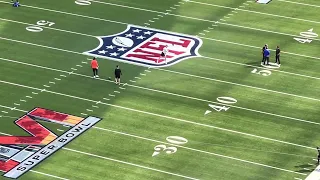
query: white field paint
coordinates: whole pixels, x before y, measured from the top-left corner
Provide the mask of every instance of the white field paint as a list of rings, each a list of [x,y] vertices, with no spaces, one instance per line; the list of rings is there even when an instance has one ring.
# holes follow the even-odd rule
[[[288,172],[296,173],[301,175],[305,175],[307,174],[295,172],[293,171],[275,167],[258,163],[240,159],[232,157],[209,152],[191,148],[183,146],[177,145],[170,143],[160,141],[151,139],[126,133],[112,130],[104,128],[94,126],[93,128],[114,133],[132,137],[149,141],[165,144],[170,145],[172,145],[185,149],[198,152],[212,155],[225,158],[236,160],[242,162],[248,163],[270,168]],[[0,107],[7,108],[11,108],[6,106],[0,105]],[[26,111],[17,109],[17,111],[28,112]],[[309,148],[313,150],[315,148]]]
[[[226,104],[219,103],[212,101],[206,100],[204,99],[187,96],[173,93],[159,90],[148,88],[143,87],[129,84],[125,83],[124,85],[128,85],[127,86],[141,89],[155,92],[170,95],[180,97],[188,99],[200,101],[213,104],[221,105],[225,105]],[[310,121],[297,118],[290,117],[272,113],[256,110],[251,109],[237,106],[229,105],[228,106],[248,111],[259,113],[273,116],[298,121],[314,124],[316,124],[320,125],[320,123],[318,123]],[[64,73],[68,73],[69,72],[65,71],[57,69],[41,66],[28,63],[21,62],[7,59],[3,58],[0,58],[0,60],[16,63],[43,69],[60,72]],[[74,73],[74,75],[87,78],[93,78],[90,76],[84,75],[82,74]],[[113,81],[104,79],[97,79],[105,82],[114,83]],[[109,100],[111,99],[103,98],[105,100]]]
[[[275,142],[291,145],[304,148],[311,149],[315,149],[312,147],[310,147],[293,143],[275,139],[256,135],[251,134],[242,132],[219,127],[211,125],[204,124],[196,122],[178,118],[176,118],[168,116],[145,111],[135,109],[107,103],[101,103],[101,104],[125,110],[129,110],[130,111],[149,115],[163,118],[172,120],[186,123],[195,125],[209,128],[219,130],[242,135],[256,138]],[[32,87],[4,81],[2,81],[0,79],[0,83],[9,84],[14,86],[26,88],[46,92],[52,94],[58,95],[75,99],[96,103],[97,101],[84,98],[66,94],[56,92]]]
[[[213,38],[199,37],[201,38],[209,40],[214,41],[236,45],[247,47],[260,49],[260,47],[247,45],[243,44],[237,43],[226,41],[214,39]],[[48,28],[53,30],[60,31],[68,33],[76,34],[86,36],[92,37],[96,38],[96,36],[80,33],[69,31],[53,28],[48,27],[44,27],[44,28]],[[320,59],[320,58],[311,56],[303,55],[294,53],[286,52],[281,52],[285,54],[289,54],[291,55],[304,57],[314,59]],[[22,23],[17,21],[8,20],[6,20],[11,22]],[[5,20],[7,19],[4,19],[0,18],[1,20]],[[38,45],[38,46],[43,47],[45,46]],[[295,37],[297,36],[295,35],[291,35]],[[59,49],[57,48],[53,48],[57,50]],[[215,23],[219,23],[217,22],[215,21]],[[22,24],[26,24],[28,23],[24,23]],[[5,39],[7,38],[3,38],[1,39]],[[312,40],[316,40],[318,39],[314,39]],[[28,43],[31,44],[33,43]],[[273,51],[275,50],[270,50]],[[67,51],[66,49],[65,51]]]
[[[62,148],[62,149],[85,155],[97,158],[111,161],[115,162],[132,166],[136,167],[153,171],[162,173],[167,174],[174,176],[185,178],[185,179],[198,180],[198,179],[191,177],[186,176],[178,174],[165,171],[140,165],[124,161],[119,160],[106,157],[97,155],[90,153],[80,151],[68,148]]]
[[[128,162],[114,159],[102,156],[97,155],[90,153],[80,151],[73,149],[63,147],[62,149],[65,150],[73,152],[80,154],[82,154],[93,157],[98,158],[115,162],[132,166],[139,167],[137,168],[145,169],[162,173],[167,174],[174,176],[181,177],[187,179],[196,180],[200,180],[195,178],[194,178],[178,174],[165,171],[157,169],[144,166]],[[68,180],[70,179],[63,178],[56,176],[40,172],[32,170],[29,170],[32,172],[44,175],[55,178],[63,180]],[[11,136],[12,135],[8,134],[0,132],[0,134],[7,135],[7,136]]]
[[[45,9],[46,8],[41,8],[30,6],[28,6],[24,5],[24,7],[28,7],[32,8],[41,9],[47,11],[52,11],[56,12],[55,10]],[[211,22],[217,23],[219,22],[206,20],[195,18],[190,18],[192,19],[201,20]],[[117,22],[121,24],[130,24],[128,23],[124,23],[116,21],[112,21],[112,23],[117,23]],[[254,30],[265,31],[265,30],[254,28],[248,28]],[[246,26],[243,26],[233,25],[231,26],[236,26],[242,28]],[[90,17],[97,20],[101,20],[101,18],[98,18]],[[67,13],[69,15],[76,15],[77,17],[77,14]],[[45,28],[53,29],[54,30],[58,30],[54,28],[44,27]],[[64,14],[67,12],[63,12],[59,11],[57,12],[60,13]],[[220,24],[231,25],[231,24],[224,23],[220,23]],[[242,9],[234,8],[232,9],[240,10]],[[108,20],[104,19],[104,20],[109,22],[112,20]],[[17,21],[7,20],[13,22],[19,22]],[[1,1],[0,2],[6,3],[8,2]],[[267,32],[273,33],[273,31],[269,31]],[[78,33],[79,34],[85,35],[86,34]],[[279,33],[285,35],[286,35],[285,33]],[[287,52],[282,52],[285,53],[290,54]],[[316,40],[320,40],[320,39],[313,39]],[[68,32],[68,31],[63,30],[63,31]],[[294,35],[289,35],[291,36],[296,36]],[[196,2],[194,1],[189,1],[192,2]],[[7,19],[3,19],[1,20],[5,20]],[[173,14],[168,14],[171,15]],[[178,16],[177,14],[176,16]],[[27,24],[26,22],[25,24]],[[90,34],[89,36],[91,36]],[[288,35],[290,34],[287,34]]]
[[[184,73],[173,71],[162,69],[157,68],[153,68],[151,69],[156,69],[162,71],[173,72],[173,73],[182,75],[187,76],[213,81],[225,83],[240,86],[255,89],[271,92],[290,96],[297,97],[307,99],[309,100],[320,101],[320,99],[313,98],[287,93],[261,88],[256,87],[252,86],[239,84],[226,81],[219,80],[211,78],[203,77],[195,75]],[[52,49],[60,50],[62,49],[54,48],[51,47],[34,44],[21,41],[4,38],[0,37],[0,39],[2,39],[10,41],[17,42],[25,44],[33,45],[42,47],[46,47]],[[74,51],[68,51],[71,52],[76,54],[80,54],[82,53],[72,52]],[[151,72],[152,71],[146,70],[144,71],[149,72]],[[67,77],[64,75],[59,75],[65,77]],[[62,50],[63,51],[67,51],[69,50]],[[320,59],[320,58],[316,58],[319,59]],[[130,81],[132,81],[131,79]]]
[[[320,5],[316,5],[303,3],[291,1],[285,0],[276,0],[279,1],[289,3],[291,3],[305,6],[315,7],[320,8]]]
[[[241,159],[223,155],[205,151],[197,149],[191,148],[184,146],[174,144],[160,141],[152,139],[139,136],[126,133],[112,130],[98,127],[94,127],[92,128],[96,129],[122,135],[145,140],[158,143],[164,144],[172,146],[175,146],[180,148],[185,149],[196,152],[207,154],[223,158],[231,159],[233,160],[242,162],[255,165],[264,167],[288,172],[302,175],[306,175],[306,174],[284,169],[271,166],[259,163],[249,161]]]

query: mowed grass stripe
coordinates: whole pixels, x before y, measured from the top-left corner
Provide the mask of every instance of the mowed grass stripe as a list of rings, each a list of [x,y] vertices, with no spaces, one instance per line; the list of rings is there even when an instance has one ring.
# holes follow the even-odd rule
[[[175,94],[142,87],[128,84],[128,86],[142,89],[142,91],[138,90],[133,90],[127,89],[124,95],[120,95],[121,99],[126,99],[122,102],[116,100],[116,104],[128,107],[140,109],[144,109],[148,111],[163,114],[163,113],[172,115],[176,117],[197,119],[197,122],[206,123],[207,118],[203,117],[203,113],[208,103],[228,106],[234,108],[234,107],[241,110],[237,111],[230,110],[230,116],[233,117],[228,120],[229,115],[215,116],[214,124],[222,125],[221,122],[227,122],[223,126],[226,128],[230,128],[265,136],[274,136],[274,138],[285,138],[287,133],[288,134],[295,132],[294,134],[299,134],[302,128],[310,130],[317,127],[313,126],[309,126],[305,125],[301,126],[301,124],[290,121],[275,121],[272,117],[257,115],[263,121],[256,125],[256,120],[255,116],[251,117],[244,114],[246,116],[242,116],[243,110],[248,110],[252,112],[258,112],[262,114],[270,115],[287,119],[300,121],[308,123],[312,123],[316,124],[316,122],[312,122],[301,119],[293,118],[288,116],[284,116],[260,111],[219,103],[215,101],[216,97],[212,97],[212,101]],[[88,86],[93,87],[103,86],[108,88],[108,86],[103,85],[89,76],[82,76],[90,79],[87,81],[83,81],[83,79],[75,78],[68,78],[69,82],[61,83],[57,87],[53,87],[49,90],[58,91],[68,94],[72,94],[77,96],[91,98],[95,99],[99,95],[102,102],[104,94],[112,93],[114,85],[112,81],[104,80],[106,82],[111,82],[112,86],[107,89],[94,89],[92,95],[88,95],[86,91],[77,91],[80,89],[84,89]],[[287,112],[295,111],[298,116],[300,112],[294,109],[292,110],[286,106],[282,107],[274,104],[272,102],[265,102],[269,107],[268,112],[275,112],[280,109],[282,113]],[[166,108],[169,105],[174,102],[178,107],[185,108],[178,112],[176,108],[172,110]],[[148,102],[155,102],[151,108],[143,106],[145,100]],[[179,85],[175,84],[168,84],[171,89],[170,91],[175,91]],[[283,127],[291,126],[291,128],[286,130],[277,130]],[[277,128],[271,128],[275,122],[278,123]],[[156,74],[157,77],[166,77],[162,74]],[[168,95],[173,95],[178,98],[168,98]],[[239,102],[247,101],[237,97]],[[242,126],[244,120],[247,122],[247,126]],[[149,79],[145,79],[147,87],[149,83]],[[157,98],[167,100],[165,101],[157,101]],[[160,95],[155,95],[153,92],[160,92]],[[165,105],[164,109],[167,111],[161,111],[163,105]],[[259,101],[253,105],[255,109]],[[262,104],[258,107],[265,107],[267,106]],[[154,97],[150,99],[150,92]],[[74,87],[72,88],[60,88],[63,87]],[[138,101],[141,103],[129,103],[132,102],[136,102]],[[192,100],[201,101],[197,103]],[[180,105],[180,101],[185,103]],[[145,90],[152,91],[147,93]],[[313,115],[312,110],[309,114]],[[259,95],[266,96],[260,93],[259,92]],[[158,108],[160,111],[154,111]],[[77,83],[69,83],[71,82],[79,82]],[[303,139],[300,143],[304,143]],[[193,95],[193,92],[188,93]],[[161,94],[166,94],[162,97]],[[310,143],[313,145],[312,140]],[[205,91],[204,94],[208,94]]]
[[[244,46],[248,47],[259,48],[260,50],[260,47],[252,46],[244,44],[232,42],[221,40],[211,38],[201,37],[202,38],[214,41],[228,43],[236,45]],[[320,59],[320,58],[312,56],[305,55],[294,53],[289,52],[286,51],[281,53],[288,54],[290,54],[291,55],[304,57],[312,59]]]
[[[275,93],[278,93],[291,96],[303,98],[316,101],[320,101],[319,99],[308,97],[298,95],[287,93],[271,90],[269,90],[262,88],[255,87],[247,85],[244,85],[236,83],[219,80],[211,78],[202,77],[194,75],[172,71],[170,72],[173,72],[179,74],[187,75],[188,76],[192,76],[196,77],[213,81],[217,81],[219,82],[231,84],[246,87],[256,89],[264,90]],[[30,45],[36,46],[53,49],[78,54],[82,54],[80,53],[71,51],[57,48],[54,48],[46,46],[30,43],[22,41],[16,40],[11,39],[7,38],[0,37],[0,39],[5,40],[22,43]],[[169,70],[162,70],[165,71],[169,72],[171,71]]]
[[[203,99],[195,97],[179,94],[175,93],[171,93],[177,89],[173,86],[167,86],[165,89],[170,89],[167,87],[174,87],[169,90],[170,91],[166,91],[150,88],[144,87],[126,83],[126,86],[132,87],[140,89],[159,93],[169,95],[180,97],[186,99],[194,100],[223,106],[228,106],[234,108],[242,109],[243,110],[255,112],[268,115],[294,120],[303,122],[307,122],[314,123],[309,121],[292,117],[266,112],[253,109],[249,109],[244,107],[242,107],[235,105],[225,104],[212,100]],[[42,66],[21,62],[2,58],[0,58],[0,60],[21,64],[28,66],[54,71],[62,73],[69,74],[69,73],[70,72],[57,69]],[[92,76],[86,75],[84,74],[75,73],[71,74],[74,75],[85,78],[89,78],[92,79]],[[114,81],[105,79],[97,78],[98,81],[101,81],[114,84]],[[149,83],[149,80],[143,80],[147,82],[146,87]],[[79,82],[83,82],[83,79],[78,79]],[[207,98],[211,96],[210,94],[208,97],[204,96],[203,98]],[[139,82],[139,84],[144,84],[143,82]],[[205,95],[209,95],[206,92]],[[163,89],[163,88],[160,87],[160,89]],[[187,93],[182,93],[185,94],[189,94]],[[108,93],[106,92],[104,91],[104,93]]]
[[[83,151],[95,151],[95,153],[102,154],[104,157],[104,154],[108,154],[108,157],[111,153],[113,157],[114,156],[117,156],[118,160],[122,156],[127,154],[129,153],[112,153],[121,151],[121,149],[128,149],[130,152],[130,149],[122,147],[113,147],[116,148],[121,148],[117,150],[113,150],[109,149],[109,151],[105,151],[104,148],[98,147],[101,146],[105,147],[106,146],[102,143],[97,143],[94,149],[89,145],[87,147],[88,141],[90,145],[94,141],[91,139],[97,136],[95,135],[89,135],[85,137],[81,137],[79,141],[78,140],[76,144],[73,143],[72,148],[81,149],[83,149]],[[229,156],[226,156],[217,154],[195,149],[181,146],[176,146],[178,147],[189,150],[194,151],[198,153],[202,153],[216,156],[220,157],[234,160],[239,161],[243,163],[247,163],[265,167],[283,171],[292,172],[284,169],[266,165],[258,163],[256,163],[244,160],[237,158],[233,158]],[[143,149],[145,146],[147,151],[152,150],[152,144],[151,147],[147,145],[135,145],[133,146],[139,148],[140,153],[143,157],[146,154]],[[207,161],[209,159],[205,157],[202,157],[206,155],[201,155],[201,157],[205,159],[202,159],[208,163],[212,163]],[[105,138],[110,141],[111,139],[114,141],[120,141],[115,139],[118,139],[116,138],[107,138],[107,135]],[[124,143],[124,145],[131,146],[132,146],[132,143]],[[104,128],[96,128],[105,131],[105,129]],[[107,125],[111,122],[106,121],[106,125]],[[97,131],[93,134],[98,133],[101,135],[101,133]],[[191,154],[187,156],[189,157],[194,156]],[[113,144],[115,143],[108,142],[108,144]],[[172,130],[167,130],[168,132],[172,131],[173,132]],[[202,132],[202,129],[197,131]],[[176,128],[179,126],[172,126]],[[130,142],[132,140],[126,139]],[[125,141],[127,140],[121,140],[121,142]],[[143,138],[149,140],[151,140],[147,138]],[[269,152],[263,152],[264,154]],[[183,158],[186,155],[182,155]],[[158,142],[162,142],[160,141],[155,141]],[[292,147],[291,150],[293,150]],[[259,157],[261,157],[260,154]],[[179,159],[179,157],[176,158]],[[164,143],[167,144],[169,143]],[[140,159],[142,158],[137,158]],[[193,159],[195,158],[190,158]],[[297,173],[300,174],[302,173]]]
[[[314,149],[311,147],[292,143],[274,139],[255,135],[247,133],[240,132],[233,130],[231,130],[214,126],[195,122],[186,120],[158,114],[144,111],[125,107],[120,106],[112,104],[106,103],[101,102],[100,104],[108,106],[115,107],[127,110],[145,114],[161,117],[168,119],[179,121],[196,125],[211,128],[220,130],[234,133],[244,135],[261,139],[273,141],[300,147],[311,149]],[[84,101],[96,103],[98,101],[75,96],[47,90],[43,89],[36,88],[18,84],[13,83],[0,80],[0,83],[8,84],[9,85],[21,87],[29,89],[36,90],[66,97],[74,99],[79,99]]]
[[[165,171],[153,168],[148,167],[141,165],[128,162],[111,158],[98,155],[81,151],[64,147],[61,149],[77,153],[78,154],[83,154],[87,156],[90,156],[95,158],[99,158],[105,160],[111,161],[119,163],[136,167],[149,170],[166,174],[173,176],[181,177],[186,179],[197,180],[199,180],[198,179],[182,175]],[[56,176],[48,174],[47,175],[47,176],[55,178],[65,180],[69,180],[67,179]],[[33,171],[39,174],[45,175],[45,173],[37,172],[39,171]],[[10,135],[6,133],[0,132],[0,134],[5,135]]]

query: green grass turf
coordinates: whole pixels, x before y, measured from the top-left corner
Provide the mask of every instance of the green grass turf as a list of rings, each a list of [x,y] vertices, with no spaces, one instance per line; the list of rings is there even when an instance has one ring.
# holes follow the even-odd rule
[[[262,5],[249,2],[244,11],[238,10],[229,18],[224,17],[247,1],[244,0],[204,0],[185,2],[165,16],[150,24],[152,28],[193,35],[199,35],[204,42],[198,53],[205,57],[192,58],[164,69],[151,69],[149,73],[144,70],[148,68],[112,61],[99,59],[101,80],[91,79],[92,74],[87,58],[80,53],[97,47],[98,42],[93,36],[105,36],[123,31],[126,27],[126,23],[143,26],[148,21],[183,1],[170,0],[160,1],[134,0],[106,0],[94,1],[88,6],[80,6],[71,1],[57,1],[23,0],[21,8],[13,8],[4,1],[0,1],[0,68],[0,132],[18,135],[27,135],[13,121],[35,107],[42,107],[79,116],[83,113],[104,118],[101,122],[68,145],[36,167],[35,171],[73,180],[104,179],[156,180],[161,179],[183,179],[187,177],[196,179],[221,180],[237,179],[242,180],[279,180],[299,178],[304,179],[314,168],[316,151],[306,147],[316,147],[319,143],[319,84],[319,40],[314,40],[309,44],[302,44],[294,40],[294,36],[313,28],[315,33],[320,33],[320,27],[317,16],[320,4],[317,0],[272,1],[269,5]],[[260,49],[266,42],[272,49],[279,44],[283,52],[281,71],[271,71],[271,75],[265,77],[251,72],[260,65],[261,56]],[[170,155],[163,152],[152,158],[155,145],[165,144],[167,136],[180,136],[186,138],[189,142],[177,148],[176,153]],[[231,97],[236,99],[237,103],[227,111],[216,112],[207,105],[217,103],[217,97]],[[113,76],[113,70],[116,65],[120,65],[124,75],[121,81],[129,84],[124,91],[106,79]],[[51,29],[46,28],[40,33],[29,32],[24,28],[41,20],[55,22]],[[20,178],[26,180],[32,179],[39,180],[56,178],[34,172],[28,172]],[[67,130],[62,125],[43,123],[55,133],[62,134],[58,129]],[[215,20],[224,23],[210,30]],[[136,83],[129,82],[137,76],[141,77]],[[69,75],[71,68],[77,68],[75,74]],[[214,111],[204,117],[204,112],[209,109]],[[115,91],[121,91],[114,97],[108,96]],[[101,101],[97,108],[92,107],[97,101]],[[48,92],[39,92],[45,88]],[[32,94],[32,99],[25,98]],[[28,102],[20,102],[24,98]],[[40,93],[33,96],[32,92]],[[16,106],[17,110],[9,109]],[[54,80],[61,77],[61,81]],[[86,111],[93,108],[93,112]],[[75,67],[80,64],[84,67]],[[144,72],[146,76],[139,75]]]

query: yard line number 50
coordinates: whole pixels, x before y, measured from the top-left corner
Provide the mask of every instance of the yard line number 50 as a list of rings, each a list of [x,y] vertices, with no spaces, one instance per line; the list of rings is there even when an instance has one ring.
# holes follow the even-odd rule
[[[39,32],[43,31],[42,25],[43,26],[52,26],[56,23],[52,22],[50,22],[45,20],[41,20],[37,22],[36,25],[34,25],[26,27],[26,30],[32,32]]]

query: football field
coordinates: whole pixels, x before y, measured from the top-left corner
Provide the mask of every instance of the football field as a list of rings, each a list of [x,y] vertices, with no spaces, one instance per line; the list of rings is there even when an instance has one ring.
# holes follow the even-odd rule
[[[55,153],[18,178],[24,180],[174,180],[180,179],[205,180],[305,180],[317,167],[317,154],[316,147],[320,145],[320,55],[320,29],[320,0],[274,0],[266,4],[259,4],[252,0],[58,0],[21,0],[21,7],[13,8],[10,1],[0,0],[0,136],[35,136],[39,129],[33,129],[35,133],[28,132],[15,124],[16,120],[38,107],[83,118],[96,117],[102,119]],[[119,59],[118,53],[127,48],[128,39],[148,38],[148,31],[166,33],[181,39],[188,37],[200,41],[190,49],[189,56],[162,66],[147,65],[143,62]],[[37,119],[36,121],[48,129],[58,137],[65,135],[73,127]],[[113,42],[118,48],[102,43],[101,37],[112,36],[123,32],[127,38],[122,42]],[[0,137],[0,179],[6,180],[3,163],[11,158],[5,155],[5,145]],[[261,65],[261,49],[267,43],[271,51],[270,66]],[[99,65],[99,78],[93,78],[90,62],[93,56],[97,57]],[[121,86],[114,84],[114,70],[118,64],[122,71]],[[278,44],[281,50],[281,66],[275,64],[275,49]],[[141,31],[128,35],[127,26],[139,27]],[[17,142],[10,144],[24,147],[37,144]],[[97,56],[86,53],[100,47]],[[171,46],[170,53],[180,50],[177,46]],[[163,40],[172,43],[173,39]]]

